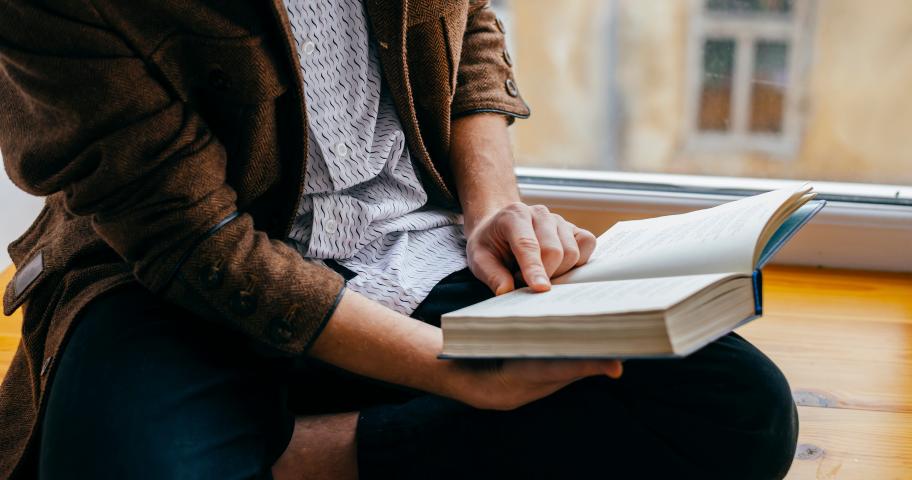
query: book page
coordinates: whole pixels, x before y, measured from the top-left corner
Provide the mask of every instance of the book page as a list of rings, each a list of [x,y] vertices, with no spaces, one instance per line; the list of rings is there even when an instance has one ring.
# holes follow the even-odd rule
[[[608,280],[725,272],[747,273],[753,270],[754,251],[764,227],[780,206],[805,190],[803,186],[799,188],[777,190],[727,203],[711,208],[688,213],[633,221],[619,222],[599,237],[596,249],[588,263],[571,271],[554,281],[554,283],[573,283]]]
[[[528,287],[520,289],[444,315],[444,320],[448,317],[530,317],[573,316],[665,310],[710,285],[734,274],[711,274],[673,277],[597,282],[578,284],[554,285],[550,291],[538,293],[532,292]]]

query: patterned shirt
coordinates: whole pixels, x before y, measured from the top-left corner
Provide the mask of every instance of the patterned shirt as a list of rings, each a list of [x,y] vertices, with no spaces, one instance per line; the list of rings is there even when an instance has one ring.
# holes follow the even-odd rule
[[[303,256],[312,259],[333,259],[358,275],[348,281],[347,287],[402,313],[410,314],[442,278],[465,267],[465,241],[459,215],[451,211],[426,207],[427,196],[420,182],[419,173],[413,166],[396,110],[382,80],[376,44],[369,34],[365,11],[362,2],[347,0],[285,0],[300,59],[309,126],[307,160],[304,191],[289,238]]]

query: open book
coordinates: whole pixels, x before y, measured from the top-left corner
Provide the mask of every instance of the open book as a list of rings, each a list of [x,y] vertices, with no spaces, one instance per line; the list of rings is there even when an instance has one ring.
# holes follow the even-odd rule
[[[619,358],[685,356],[762,314],[761,269],[786,242],[824,206],[824,201],[815,199],[811,186],[803,186],[773,191],[713,207],[684,214],[618,223],[599,237],[596,249],[587,263],[554,280],[551,291],[535,294],[526,287],[444,315],[442,321],[444,342],[442,358],[501,358],[524,357]]]

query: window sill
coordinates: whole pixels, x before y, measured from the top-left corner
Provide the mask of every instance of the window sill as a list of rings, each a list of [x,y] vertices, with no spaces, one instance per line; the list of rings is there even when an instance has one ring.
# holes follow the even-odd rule
[[[516,171],[524,202],[545,204],[584,228],[600,233],[618,221],[679,213],[713,206],[748,195],[788,185],[794,185],[795,181],[613,172],[597,172],[518,167]],[[900,186],[813,182],[815,189],[829,204],[774,258],[774,263],[782,264],[889,271],[912,271],[912,188]]]

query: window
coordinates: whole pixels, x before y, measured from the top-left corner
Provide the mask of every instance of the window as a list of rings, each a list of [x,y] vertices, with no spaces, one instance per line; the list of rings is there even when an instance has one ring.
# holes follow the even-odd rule
[[[543,0],[498,0],[497,10],[509,16],[507,33],[520,91],[533,110],[532,118],[517,123],[513,130],[517,161],[520,166],[647,174],[672,174],[894,185],[897,192],[912,185],[912,94],[912,49],[908,48],[908,32],[912,30],[912,3],[892,0],[874,7],[862,1],[780,0],[566,0],[557,4]]]
[[[532,118],[517,122],[512,129],[518,171],[527,201],[548,203],[597,230],[618,219],[678,212],[799,180],[812,182],[832,204],[782,252],[789,260],[823,265],[912,270],[907,246],[912,244],[912,132],[912,51],[907,44],[912,27],[912,2],[889,0],[872,7],[870,2],[814,0],[497,0],[496,11],[507,18],[507,37],[521,93],[532,108]]]
[[[798,146],[802,121],[801,98],[805,81],[801,68],[808,48],[808,16],[812,14],[812,4],[806,0],[709,0],[694,3],[689,38],[688,79],[688,105],[685,111],[688,133],[687,149],[695,153],[707,151],[759,152],[787,160],[793,158]]]

